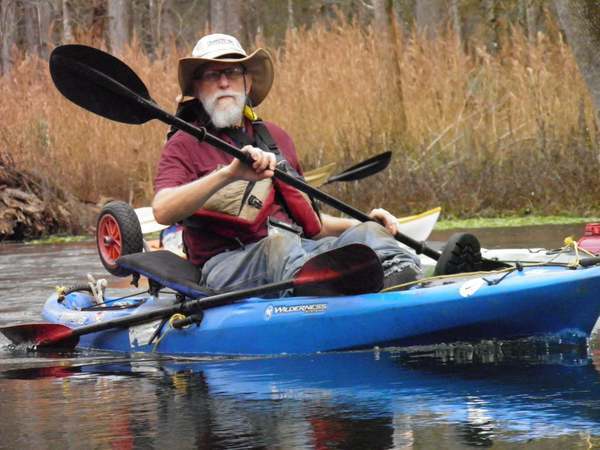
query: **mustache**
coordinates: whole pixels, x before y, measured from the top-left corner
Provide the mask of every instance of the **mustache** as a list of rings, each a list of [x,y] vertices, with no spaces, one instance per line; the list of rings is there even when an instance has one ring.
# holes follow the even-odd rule
[[[218,91],[204,97],[199,98],[214,125],[218,128],[223,128],[234,125],[242,120],[242,113],[246,98],[246,93],[232,90]],[[224,97],[230,97],[233,101],[222,104],[218,104],[218,100]]]
[[[229,91],[217,92],[210,96],[210,98],[206,100],[212,103],[215,102],[221,98],[226,97],[232,97],[236,99],[237,100],[244,99],[245,95],[239,92],[233,91],[231,91],[227,90]]]

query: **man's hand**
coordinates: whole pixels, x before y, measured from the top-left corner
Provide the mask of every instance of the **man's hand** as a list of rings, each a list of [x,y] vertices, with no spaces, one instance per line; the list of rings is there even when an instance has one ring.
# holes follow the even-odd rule
[[[390,234],[395,235],[399,230],[399,223],[396,217],[386,210],[381,208],[377,208],[372,210],[369,214],[370,218],[378,222],[384,226]]]
[[[248,145],[241,149],[241,151],[250,155],[254,162],[251,167],[248,166],[237,159],[234,159],[225,169],[230,177],[237,180],[258,181],[263,179],[273,177],[276,164],[276,156],[272,153],[263,151],[259,148]]]

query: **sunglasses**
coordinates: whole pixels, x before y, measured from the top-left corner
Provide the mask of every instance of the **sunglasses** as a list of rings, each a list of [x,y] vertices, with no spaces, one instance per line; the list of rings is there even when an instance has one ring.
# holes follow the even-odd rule
[[[223,75],[230,81],[235,81],[239,80],[242,76],[246,74],[246,69],[242,66],[236,66],[218,70],[206,70],[196,75],[194,78],[195,79],[210,83],[215,83],[219,81]]]

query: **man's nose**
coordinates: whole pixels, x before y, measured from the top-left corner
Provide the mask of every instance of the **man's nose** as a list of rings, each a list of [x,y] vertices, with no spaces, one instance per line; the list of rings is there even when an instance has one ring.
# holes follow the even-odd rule
[[[229,79],[224,72],[221,72],[218,81],[218,86],[221,87],[228,87],[230,83]]]

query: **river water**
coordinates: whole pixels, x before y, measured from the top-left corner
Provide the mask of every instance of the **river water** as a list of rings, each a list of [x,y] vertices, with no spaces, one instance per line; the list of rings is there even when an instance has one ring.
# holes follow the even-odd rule
[[[573,345],[555,340],[529,340],[514,342],[490,342],[293,357],[249,359],[182,359],[113,355],[105,353],[35,354],[11,350],[0,340],[0,448],[245,448],[338,448],[342,449],[441,448],[453,449],[488,446],[500,448],[590,448],[600,445],[600,353],[596,355],[583,344]],[[86,273],[106,278],[118,289],[126,289],[126,280],[108,277],[98,260],[94,244],[69,245],[0,245],[0,325],[39,320],[42,303],[56,285],[69,285],[84,282]],[[582,234],[583,226],[547,227],[475,231],[485,247],[560,247],[564,236]],[[450,233],[434,233],[433,240],[445,240]]]

